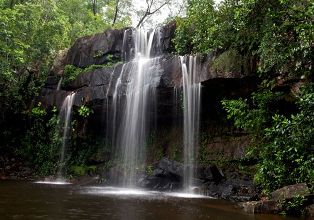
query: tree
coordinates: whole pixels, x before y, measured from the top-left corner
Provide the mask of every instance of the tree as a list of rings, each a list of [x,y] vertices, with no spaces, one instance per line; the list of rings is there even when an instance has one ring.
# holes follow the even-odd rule
[[[105,11],[106,17],[107,19],[112,21],[111,25],[112,27],[116,27],[127,26],[131,24],[131,11],[133,10],[132,7],[132,1],[130,0],[110,0],[107,2],[106,13]]]
[[[2,142],[0,146],[0,151],[3,146],[13,150],[12,146],[21,146],[21,140],[29,127],[30,113],[33,104],[36,99],[49,72],[54,58],[59,51],[68,47],[80,36],[94,34],[98,32],[103,32],[106,28],[111,27],[112,17],[107,17],[103,5],[111,7],[107,1],[73,0],[30,0],[20,1],[0,0],[0,106],[1,110],[0,121],[0,135]],[[122,26],[129,21],[125,16],[121,15],[117,20],[117,24]],[[97,13],[91,9],[93,3],[97,4]]]
[[[147,18],[154,14],[158,12],[165,6],[171,2],[171,0],[146,0],[146,8],[144,10],[140,11],[141,16],[138,23],[136,27],[140,27]]]

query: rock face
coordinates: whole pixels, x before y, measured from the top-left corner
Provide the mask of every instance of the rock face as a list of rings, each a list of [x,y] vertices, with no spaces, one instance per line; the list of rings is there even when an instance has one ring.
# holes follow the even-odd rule
[[[102,33],[97,34],[90,36],[83,37],[78,39],[70,49],[67,55],[66,60],[66,64],[68,64],[83,68],[95,64],[104,64],[109,61],[116,60],[129,60],[134,55],[127,49],[132,48],[134,43],[132,39],[132,35],[134,30],[133,28],[126,28],[122,29],[109,29]],[[156,30],[157,32],[154,38],[159,38],[153,45],[153,50],[155,54],[159,54],[168,53],[173,50],[173,46],[171,41],[174,36],[176,26],[175,22],[172,22]]]
[[[117,30],[113,30],[109,29],[103,33],[95,34],[97,35],[83,37],[78,39],[70,49],[67,55],[66,60],[66,64],[70,64],[79,67],[83,68],[95,64],[103,64],[109,61],[109,54],[115,58],[120,58],[122,50],[123,42],[123,37],[125,29]]]
[[[46,84],[43,89],[42,94],[42,102],[48,106],[53,105],[60,106],[61,101],[58,99],[64,99],[65,95],[64,91],[70,92],[75,91],[80,94],[76,96],[75,105],[79,106],[91,102],[96,102],[100,100],[105,100],[108,96],[112,96],[113,88],[109,86],[115,85],[122,68],[126,68],[124,64],[119,64],[101,68],[80,74],[75,80],[68,85],[63,87],[60,91],[56,91],[57,85],[59,81],[59,77],[63,72],[65,65],[71,65],[81,68],[85,68],[94,65],[101,65],[123,61],[130,61],[134,56],[134,34],[136,30],[132,28],[126,28],[124,29],[110,29],[98,34],[77,39],[73,46],[67,51],[63,51],[57,58],[52,69],[52,75],[48,77]],[[157,66],[158,64],[159,77],[157,86],[159,89],[171,89],[181,87],[182,83],[182,79],[181,66],[179,57],[172,54],[174,47],[172,43],[176,26],[175,21],[170,23],[154,31],[154,35],[151,52],[158,59]],[[212,79],[242,79],[245,81],[248,76],[241,72],[228,72],[216,71],[212,68],[212,64],[215,57],[214,53],[207,56],[199,56],[197,61],[199,66],[198,76],[200,82],[206,82]],[[127,84],[127,75],[126,73],[121,84]]]

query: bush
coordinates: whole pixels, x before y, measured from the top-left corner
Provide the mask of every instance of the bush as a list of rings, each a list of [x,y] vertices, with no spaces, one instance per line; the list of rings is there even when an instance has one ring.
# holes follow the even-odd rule
[[[235,122],[235,126],[244,129],[252,134],[256,138],[254,152],[259,160],[257,171],[255,178],[256,183],[262,186],[264,190],[268,192],[287,185],[303,182],[311,184],[314,182],[314,172],[313,168],[314,158],[314,150],[313,146],[314,140],[314,94],[313,85],[303,89],[298,101],[299,112],[286,116],[275,111],[271,104],[276,100],[276,96],[268,92],[264,93],[257,93],[253,95],[253,101],[256,101],[254,109],[243,100],[239,100],[223,101],[223,105],[228,114],[228,118],[232,118]]]

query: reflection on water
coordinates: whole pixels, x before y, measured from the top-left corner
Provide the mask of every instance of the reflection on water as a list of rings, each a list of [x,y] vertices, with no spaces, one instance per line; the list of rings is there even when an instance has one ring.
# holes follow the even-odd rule
[[[209,220],[274,220],[289,219],[280,216],[260,215],[249,215],[236,208],[231,204],[227,202],[215,199],[203,198],[180,198],[181,194],[167,193],[162,193],[154,191],[149,191],[124,189],[112,187],[81,187],[73,185],[54,185],[7,181],[0,181],[0,219],[86,219],[125,220]]]

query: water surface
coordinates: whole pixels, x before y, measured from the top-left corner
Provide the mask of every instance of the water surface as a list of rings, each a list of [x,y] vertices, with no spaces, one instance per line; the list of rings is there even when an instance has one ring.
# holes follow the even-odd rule
[[[169,194],[153,191],[131,190],[127,190],[111,187],[82,187],[74,185],[56,185],[9,181],[0,181],[0,219],[82,219],[127,220],[283,220],[281,219],[293,220],[293,218],[285,218],[280,216],[264,215],[250,215],[242,212],[242,210],[235,208],[233,204],[225,201],[207,198],[190,198],[181,194]]]

